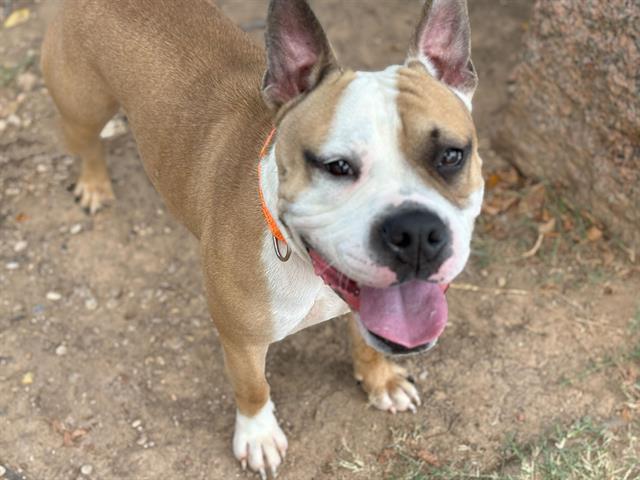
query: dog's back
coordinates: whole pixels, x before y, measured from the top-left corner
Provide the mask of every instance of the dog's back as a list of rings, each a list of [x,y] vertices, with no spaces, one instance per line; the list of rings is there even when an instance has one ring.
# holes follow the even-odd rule
[[[223,188],[230,183],[231,168],[214,161],[226,142],[236,142],[237,159],[227,159],[237,169],[245,161],[255,161],[257,152],[245,152],[243,146],[260,144],[249,139],[262,136],[270,121],[270,113],[259,98],[260,80],[265,68],[263,51],[215,7],[203,0],[190,1],[135,0],[65,0],[50,23],[43,47],[42,67],[50,91],[61,113],[65,138],[71,150],[86,159],[84,185],[77,192],[90,209],[97,208],[112,193],[98,184],[103,181],[100,164],[102,156],[98,136],[105,123],[115,114],[119,104],[127,114],[149,177],[174,212],[198,236],[202,228],[201,219],[190,218],[190,212],[200,211],[215,194],[188,187],[194,175],[211,175],[210,189]],[[242,129],[249,122],[255,129],[246,132]],[[247,113],[253,117],[251,123],[246,120]],[[181,208],[189,203],[190,209]]]

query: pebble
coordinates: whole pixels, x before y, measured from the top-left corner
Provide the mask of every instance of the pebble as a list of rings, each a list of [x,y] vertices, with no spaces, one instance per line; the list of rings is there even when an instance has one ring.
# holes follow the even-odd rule
[[[4,132],[8,126],[6,121],[4,119],[0,119],[0,133]]]
[[[14,251],[17,253],[19,253],[23,251],[27,248],[28,244],[26,241],[22,240],[20,241],[18,241],[14,246]]]
[[[21,126],[22,122],[19,116],[15,114],[11,114],[7,119],[8,124],[18,128]]]
[[[49,169],[49,167],[45,164],[38,164],[36,168],[36,171],[39,173],[44,173],[48,171]]]
[[[87,298],[89,299],[85,300],[85,308],[88,310],[92,311],[97,309],[98,305],[98,303],[96,299],[94,298]]]
[[[20,189],[16,187],[10,187],[5,190],[5,194],[8,196],[16,196],[20,194]]]
[[[17,77],[16,82],[18,86],[22,91],[27,92],[33,90],[37,82],[37,76],[30,72],[26,72],[21,74]]]
[[[80,224],[75,224],[70,228],[69,232],[73,235],[75,235],[81,232],[82,230],[82,225]]]
[[[138,428],[142,423],[140,419],[137,419],[133,421],[131,425],[134,428]]]
[[[51,291],[46,294],[46,298],[51,301],[59,301],[62,297],[63,296],[59,293],[54,291]]]
[[[19,268],[19,263],[17,262],[9,262],[6,264],[6,268],[9,270],[15,270]]]
[[[427,370],[423,370],[418,376],[419,380],[421,381],[425,381],[427,379],[428,375],[428,371]]]
[[[91,474],[93,471],[93,466],[88,464],[84,465],[83,465],[80,470],[83,475],[91,475]]]
[[[499,277],[497,282],[499,287],[502,288],[506,287],[507,281],[505,277]]]
[[[56,349],[55,351],[56,355],[61,356],[63,356],[67,354],[67,347],[64,345],[59,345]]]
[[[0,477],[1,477],[5,475],[7,471],[5,467],[1,465],[0,466]]]
[[[136,445],[142,446],[146,444],[148,439],[147,438],[147,437],[143,435],[144,436],[140,437],[136,443],[138,444]]]

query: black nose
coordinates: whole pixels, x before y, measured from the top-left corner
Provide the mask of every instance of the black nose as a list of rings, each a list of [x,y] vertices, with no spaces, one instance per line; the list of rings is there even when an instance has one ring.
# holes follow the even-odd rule
[[[405,265],[416,277],[425,279],[439,269],[446,256],[447,246],[450,240],[449,230],[439,216],[427,210],[411,210],[390,216],[380,224],[379,231],[383,246],[395,261]]]

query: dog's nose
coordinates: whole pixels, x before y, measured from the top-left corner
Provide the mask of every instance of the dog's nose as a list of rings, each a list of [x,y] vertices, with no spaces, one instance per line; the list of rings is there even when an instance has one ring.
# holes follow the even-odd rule
[[[400,262],[411,268],[411,272],[417,277],[425,279],[437,270],[443,262],[450,239],[449,230],[439,216],[427,210],[411,210],[390,216],[380,224],[379,231],[383,246],[390,253]]]

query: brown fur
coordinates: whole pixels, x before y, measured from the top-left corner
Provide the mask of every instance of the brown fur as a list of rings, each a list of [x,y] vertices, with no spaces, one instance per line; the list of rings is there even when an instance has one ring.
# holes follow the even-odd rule
[[[428,74],[423,65],[418,62],[412,62],[408,67],[400,68],[398,76],[398,89],[399,93],[397,101],[402,127],[400,131],[400,146],[405,156],[424,180],[450,201],[463,208],[470,194],[480,188],[483,181],[481,171],[482,162],[477,152],[477,137],[473,121],[467,107],[448,88]],[[456,146],[463,147],[471,141],[472,145],[471,156],[468,160],[464,169],[452,183],[447,183],[431,168],[430,147],[431,133],[436,128],[441,137],[455,142]]]
[[[266,284],[259,259],[265,227],[260,211],[256,167],[259,150],[271,127],[274,114],[265,105],[260,95],[260,83],[265,67],[264,54],[247,36],[221,14],[217,8],[202,1],[189,2],[188,8],[181,2],[150,0],[122,0],[96,1],[65,0],[57,16],[52,20],[43,45],[42,65],[47,84],[61,114],[65,136],[70,149],[82,157],[84,170],[79,181],[110,189],[98,134],[120,105],[127,114],[147,173],[171,210],[200,241],[207,294],[213,318],[220,333],[239,407],[247,416],[256,412],[268,398],[268,387],[264,378],[264,356],[271,332]]]

